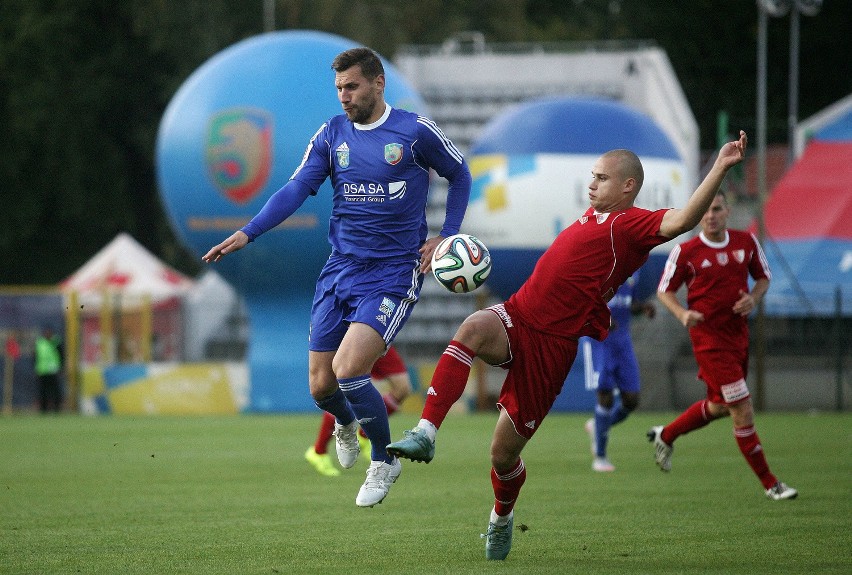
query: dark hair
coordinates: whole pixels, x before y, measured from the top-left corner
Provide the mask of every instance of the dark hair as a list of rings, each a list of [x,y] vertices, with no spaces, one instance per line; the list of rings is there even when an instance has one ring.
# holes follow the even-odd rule
[[[364,77],[371,81],[385,73],[382,63],[378,55],[371,49],[364,47],[360,47],[347,50],[337,55],[331,64],[331,68],[336,72],[342,72],[358,64]]]

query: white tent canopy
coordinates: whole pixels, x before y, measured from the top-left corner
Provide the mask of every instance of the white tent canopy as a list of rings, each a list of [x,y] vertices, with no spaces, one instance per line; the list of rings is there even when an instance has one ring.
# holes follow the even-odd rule
[[[105,296],[121,296],[124,305],[135,305],[147,296],[153,304],[185,294],[195,284],[193,280],[162,262],[127,233],[122,232],[96,254],[85,264],[60,284],[62,291],[66,293],[77,292],[81,304],[86,305],[98,306]]]

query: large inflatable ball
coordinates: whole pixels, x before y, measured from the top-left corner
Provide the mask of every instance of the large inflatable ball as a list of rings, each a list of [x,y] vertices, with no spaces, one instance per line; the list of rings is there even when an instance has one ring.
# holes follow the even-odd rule
[[[686,169],[673,143],[651,118],[625,105],[608,100],[561,97],[530,101],[513,107],[489,123],[474,143],[468,156],[474,185],[463,231],[481,238],[492,253],[493,267],[487,286],[504,299],[518,289],[531,272],[538,258],[560,232],[574,221],[589,207],[588,190],[593,165],[600,155],[612,149],[625,148],[632,150],[642,159],[646,178],[635,205],[652,209],[683,206],[691,192],[685,179]]]
[[[249,220],[275,191],[285,184],[301,160],[311,137],[328,118],[342,112],[336,93],[331,62],[338,53],[359,44],[345,38],[315,31],[286,31],[252,37],[227,48],[207,61],[184,82],[169,104],[160,125],[156,154],[160,191],[166,210],[181,239],[199,257]],[[314,280],[329,251],[327,235],[331,203],[329,182],[280,227],[264,235],[237,257],[225,257],[215,268],[242,291],[313,291]],[[386,60],[386,100],[393,106],[420,111],[423,107],[421,99]]]
[[[249,221],[275,191],[285,184],[300,163],[310,139],[327,119],[342,112],[335,88],[331,61],[342,51],[359,45],[345,38],[315,31],[290,31],[265,34],[239,42],[209,59],[184,82],[169,104],[160,125],[156,154],[158,179],[163,204],[180,239],[199,257]],[[250,315],[249,365],[251,374],[250,409],[256,411],[293,411],[315,409],[307,389],[307,345],[310,306],[317,276],[330,251],[327,237],[332,188],[327,180],[315,197],[309,197],[299,210],[278,227],[264,234],[246,248],[212,265],[244,296]],[[421,99],[386,60],[386,100],[391,106],[419,111],[424,109]]]

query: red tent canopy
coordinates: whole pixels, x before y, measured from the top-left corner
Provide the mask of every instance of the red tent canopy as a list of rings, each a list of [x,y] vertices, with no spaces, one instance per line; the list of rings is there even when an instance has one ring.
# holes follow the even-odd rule
[[[852,142],[823,141],[811,140],[801,157],[784,176],[775,188],[764,209],[764,218],[768,234],[777,240],[815,238],[829,238],[852,240]]]

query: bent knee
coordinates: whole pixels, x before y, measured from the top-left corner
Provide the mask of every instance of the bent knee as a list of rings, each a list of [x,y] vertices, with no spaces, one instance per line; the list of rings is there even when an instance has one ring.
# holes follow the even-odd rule
[[[639,405],[639,394],[623,394],[621,399],[623,408],[627,411],[630,412],[634,411]]]

